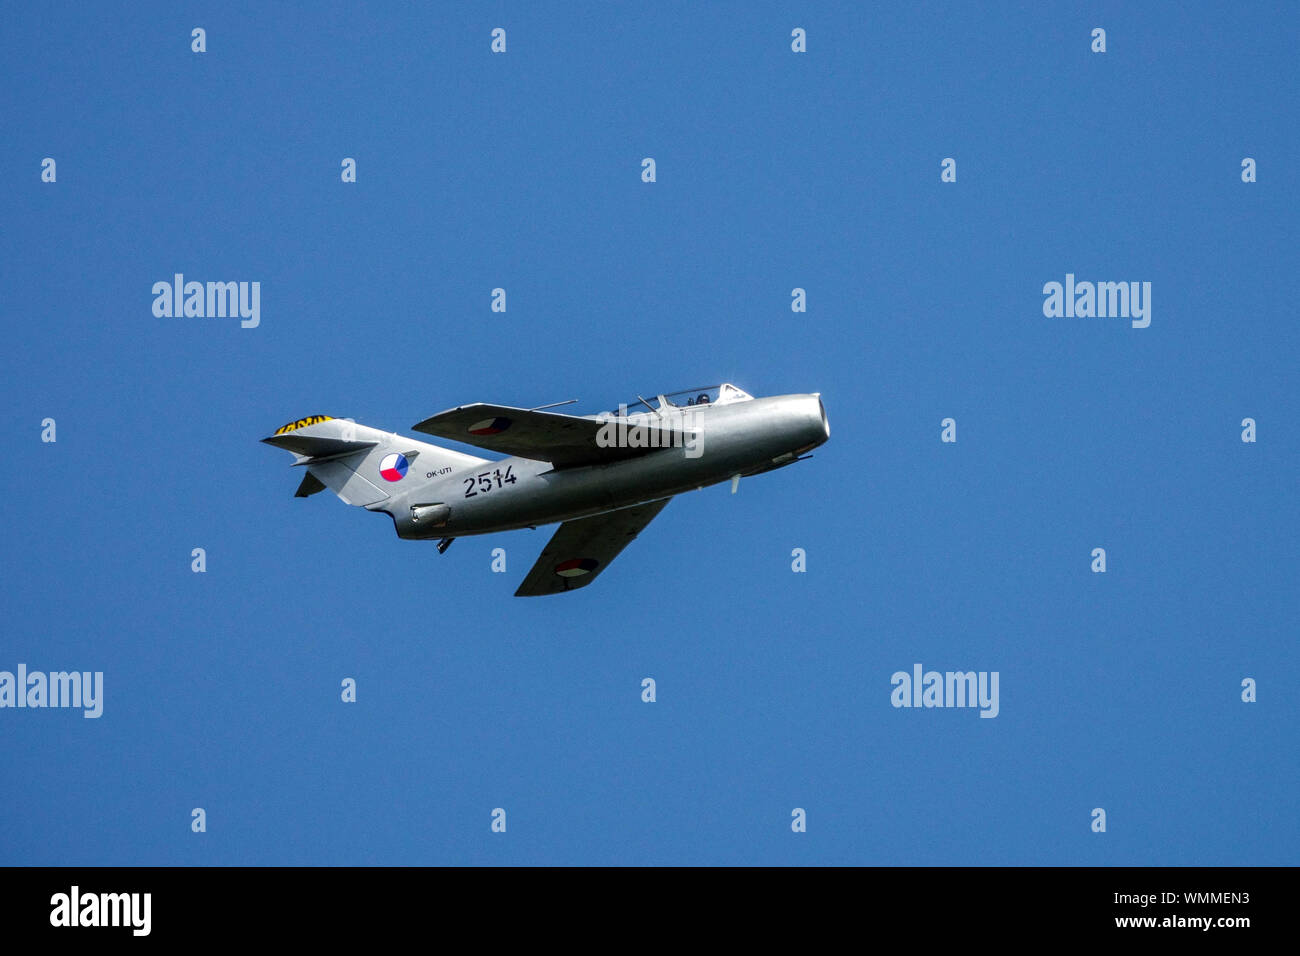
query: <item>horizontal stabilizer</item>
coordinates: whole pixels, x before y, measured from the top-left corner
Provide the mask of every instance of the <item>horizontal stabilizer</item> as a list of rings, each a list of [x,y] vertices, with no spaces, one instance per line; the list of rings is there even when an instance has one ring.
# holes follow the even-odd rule
[[[355,453],[375,446],[378,442],[370,441],[358,441],[327,437],[311,436],[291,432],[283,435],[275,435],[262,439],[263,442],[289,451],[295,454],[311,458],[323,458]]]
[[[326,486],[314,475],[309,470],[305,475],[294,497],[306,497],[324,490]]]
[[[393,491],[402,491],[420,482],[411,464],[419,457],[422,471],[445,475],[457,470],[487,464],[485,459],[442,448],[344,419],[336,419],[325,416],[309,416],[282,427],[261,442],[293,453],[293,466],[307,470],[296,492],[296,497],[308,497],[327,487],[347,504],[377,510]]]

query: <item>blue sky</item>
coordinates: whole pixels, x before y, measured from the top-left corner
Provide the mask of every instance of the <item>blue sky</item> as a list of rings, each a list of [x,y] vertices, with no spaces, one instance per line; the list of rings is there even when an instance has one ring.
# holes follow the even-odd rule
[[[435,6],[144,4],[110,12],[59,4],[10,11],[3,37],[1,394],[9,411],[2,504],[0,669],[104,671],[104,714],[0,709],[0,864],[1295,864],[1297,625],[1296,269],[1297,11],[1293,4],[909,4],[896,11],[858,4],[490,4]],[[531,406],[577,397],[593,413],[634,395],[727,380],[757,395],[821,391],[833,433],[810,463],[677,498],[595,585],[554,599],[511,597],[553,529],[464,539],[443,555],[329,494],[298,501],[288,456],[257,441],[293,418],[326,413],[401,432],[439,410],[474,401]],[[261,322],[153,316],[151,286],[174,275],[261,282]],[[1000,672],[1000,711],[892,708],[890,675],[925,668]],[[1152,321],[1044,317],[1042,287],[1065,278],[1152,283]],[[491,548],[507,549],[507,574],[490,573]],[[507,289],[508,312],[489,311],[492,288]],[[792,288],[807,289],[808,313],[791,313]],[[357,679],[358,702],[340,702],[342,678]],[[340,182],[342,158],[357,159],[357,183]],[[1107,573],[1090,572],[1092,548],[1107,549]],[[792,28],[807,30],[808,53],[790,51]],[[1258,161],[1258,182],[1241,182],[1242,157]],[[508,30],[504,56],[488,50],[496,26]],[[1239,700],[1244,677],[1258,681],[1258,703]],[[1092,808],[1107,810],[1107,833],[1090,832]],[[791,573],[791,549],[806,549],[808,572]],[[1240,441],[1242,418],[1258,421],[1258,442]],[[207,30],[207,53],[190,52],[193,27]],[[190,832],[193,807],[207,810],[207,833]],[[957,160],[957,183],[939,181],[944,157]],[[508,813],[507,833],[489,832],[494,807]],[[42,158],[57,160],[57,182],[40,182]],[[207,572],[190,572],[192,548],[207,550]],[[641,678],[657,680],[657,702],[641,702]],[[807,810],[807,833],[791,832],[792,808]],[[1107,53],[1089,51],[1096,26],[1107,29]],[[957,443],[939,441],[945,417],[957,420]],[[57,443],[39,440],[45,417],[57,420]],[[657,182],[641,182],[642,158],[656,159]]]

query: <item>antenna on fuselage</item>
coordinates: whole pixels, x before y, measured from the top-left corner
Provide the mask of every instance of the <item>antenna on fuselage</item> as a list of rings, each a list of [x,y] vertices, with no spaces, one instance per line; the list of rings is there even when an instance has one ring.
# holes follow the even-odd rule
[[[530,411],[535,411],[548,409],[576,403],[578,399],[574,399],[535,407],[528,409]]]

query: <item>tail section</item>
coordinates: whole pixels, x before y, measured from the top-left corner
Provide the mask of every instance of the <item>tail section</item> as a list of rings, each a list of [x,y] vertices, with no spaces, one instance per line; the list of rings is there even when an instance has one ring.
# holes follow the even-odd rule
[[[375,509],[399,490],[418,483],[483,463],[482,459],[359,424],[347,419],[336,419],[326,416],[311,416],[285,425],[262,441],[293,453],[294,465],[305,467],[306,473],[295,496],[305,497],[329,487],[347,504]]]

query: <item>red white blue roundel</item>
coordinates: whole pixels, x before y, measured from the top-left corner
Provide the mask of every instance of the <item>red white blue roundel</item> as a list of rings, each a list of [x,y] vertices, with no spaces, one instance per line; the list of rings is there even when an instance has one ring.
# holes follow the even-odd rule
[[[599,562],[591,558],[573,558],[555,566],[554,573],[565,578],[579,577],[590,573],[598,566]]]
[[[382,459],[380,466],[380,475],[389,482],[396,482],[401,480],[407,472],[409,463],[403,454],[390,454]]]
[[[468,431],[471,435],[482,436],[489,436],[498,434],[509,428],[512,423],[509,418],[501,417],[496,417],[488,419],[484,419],[469,426]]]

